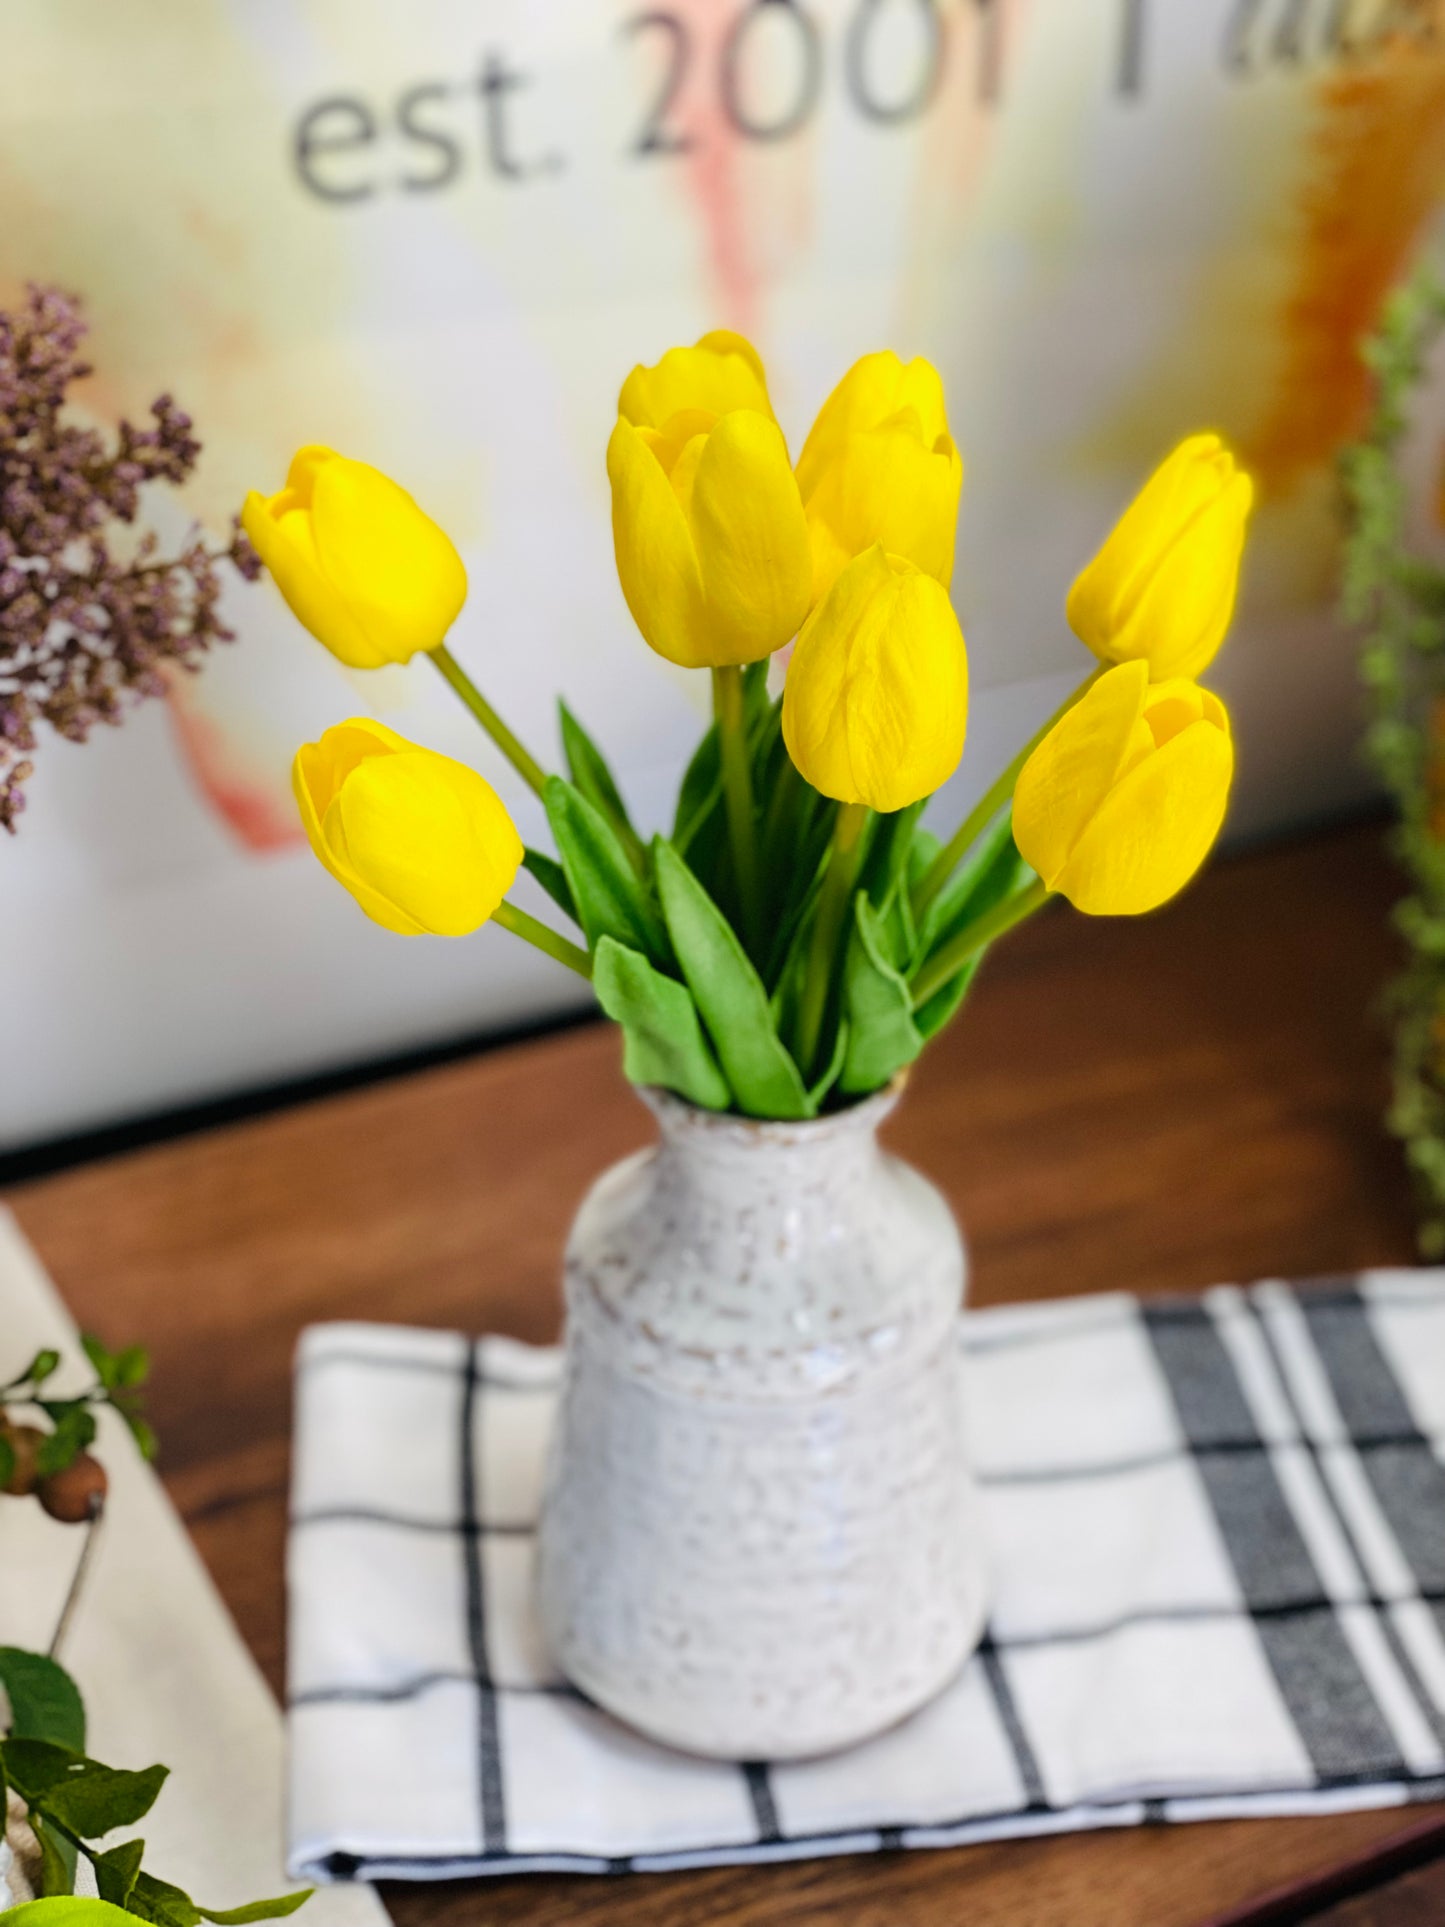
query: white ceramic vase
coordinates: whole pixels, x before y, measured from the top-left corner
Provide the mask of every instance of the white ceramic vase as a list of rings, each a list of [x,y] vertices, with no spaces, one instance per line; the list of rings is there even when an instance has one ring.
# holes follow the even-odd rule
[[[661,1142],[606,1172],[583,1202],[567,1250],[566,1372],[540,1527],[538,1581],[544,1629],[561,1670],[595,1701],[650,1735],[691,1752],[751,1761],[807,1756],[843,1746],[889,1726],[933,1697],[977,1643],[986,1609],[984,1568],[963,1441],[956,1324],[965,1280],[963,1244],[945,1201],[917,1172],[882,1150],[875,1133],[897,1099],[896,1089],[817,1122],[760,1124],[701,1112],[660,1091],[643,1092],[661,1127]]]

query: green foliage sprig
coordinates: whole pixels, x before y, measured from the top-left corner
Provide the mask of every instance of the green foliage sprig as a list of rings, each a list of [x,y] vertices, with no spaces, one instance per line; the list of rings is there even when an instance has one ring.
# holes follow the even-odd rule
[[[93,1383],[76,1393],[58,1397],[49,1388],[62,1360],[54,1348],[41,1349],[18,1375],[0,1386],[0,1492],[25,1497],[33,1491],[53,1516],[79,1520],[104,1499],[105,1472],[88,1454],[96,1436],[96,1409],[107,1405],[123,1418],[144,1458],[154,1458],[157,1442],[140,1403],[149,1368],[148,1355],[137,1345],[112,1353],[100,1340],[87,1334],[80,1342],[96,1375]],[[19,1411],[45,1423],[29,1423],[15,1416]]]
[[[1407,963],[1387,993],[1393,1032],[1392,1096],[1387,1123],[1402,1142],[1421,1202],[1420,1246],[1427,1257],[1445,1255],[1445,572],[1411,551],[1406,528],[1407,493],[1399,458],[1411,407],[1432,347],[1445,329],[1445,283],[1427,266],[1391,298],[1378,333],[1362,350],[1377,382],[1374,413],[1365,436],[1342,454],[1340,468],[1351,525],[1345,556],[1343,607],[1347,618],[1365,626],[1359,664],[1370,708],[1364,751],[1394,800],[1398,821],[1390,846],[1410,885],[1394,912],[1394,923],[1407,948]]]
[[[939,855],[939,840],[920,826],[923,802],[889,813],[864,812],[838,937],[841,966],[824,1005],[814,1012],[815,1048],[803,1046],[809,953],[841,806],[806,783],[786,756],[781,729],[782,698],[768,696],[766,662],[742,672],[746,742],[753,792],[770,800],[759,825],[760,934],[750,946],[739,933],[745,923],[728,821],[719,728],[708,729],[682,782],[672,835],[645,844],[631,822],[603,754],[564,709],[563,735],[571,781],[548,776],[542,794],[560,861],[529,849],[526,866],[587,937],[598,1001],[624,1032],[624,1071],[633,1083],[664,1086],[703,1107],[779,1119],[805,1119],[881,1087],[913,1060],[963,1003],[992,931],[988,918],[1033,878],[1015,846],[1007,800],[998,802],[967,860],[917,915],[920,884]]]
[[[92,1865],[100,1900],[160,1927],[197,1927],[202,1920],[229,1927],[291,1914],[309,1897],[308,1889],[226,1910],[203,1907],[177,1886],[152,1874],[144,1867],[145,1841],[133,1838],[105,1849],[98,1844],[115,1831],[137,1825],[150,1811],[169,1773],[159,1764],[135,1772],[113,1768],[86,1756],[86,1716],[81,1694],[69,1674],[53,1659],[16,1648],[0,1647],[0,1683],[9,1702],[9,1723],[0,1739],[0,1815],[5,1809],[8,1791],[19,1799],[40,1851],[42,1895],[48,1897],[72,1894],[78,1856]]]

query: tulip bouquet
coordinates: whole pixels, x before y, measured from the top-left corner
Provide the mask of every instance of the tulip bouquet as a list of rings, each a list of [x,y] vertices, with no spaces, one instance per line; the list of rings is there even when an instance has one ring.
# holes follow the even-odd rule
[[[848,1104],[888,1083],[958,1010],[988,946],[1057,894],[1088,915],[1144,913],[1174,895],[1198,869],[1221,827],[1234,763],[1225,707],[1195,680],[1220,648],[1231,617],[1252,486],[1217,435],[1194,435],[1167,457],[1072,588],[1067,619],[1095,659],[1079,690],[1002,772],[946,842],[919,821],[962,757],[969,706],[966,645],[948,596],[962,471],[935,369],[882,352],[860,359],[828,398],[793,465],[756,350],[735,334],[714,333],[628,375],[607,453],[617,567],[625,599],[644,640],[671,663],[711,673],[712,719],[683,778],[670,835],[641,834],[599,749],[564,705],[560,725],[567,774],[548,773],[506,726],[445,645],[467,593],[463,564],[446,536],[393,480],[320,446],[301,449],[279,494],[248,497],[242,524],[301,623],[345,663],[366,668],[427,655],[544,805],[557,854],[527,849],[496,793],[478,773],[362,717],[335,726],[295,757],[295,793],[314,853],[375,921],[404,934],[464,935],[490,918],[587,978],[623,1033],[626,1075],[710,1109],[793,1121]],[[581,941],[509,901],[519,868],[527,868]],[[770,660],[795,640],[780,694],[770,694]]]

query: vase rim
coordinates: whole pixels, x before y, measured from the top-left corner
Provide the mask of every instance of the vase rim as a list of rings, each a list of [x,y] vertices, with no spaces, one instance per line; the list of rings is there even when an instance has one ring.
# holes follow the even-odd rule
[[[895,1074],[889,1083],[846,1108],[809,1119],[790,1120],[753,1118],[733,1111],[712,1111],[697,1105],[662,1086],[636,1085],[637,1093],[665,1129],[671,1127],[739,1136],[747,1140],[774,1145],[803,1144],[816,1145],[832,1137],[876,1129],[895,1108],[909,1079],[906,1067]]]

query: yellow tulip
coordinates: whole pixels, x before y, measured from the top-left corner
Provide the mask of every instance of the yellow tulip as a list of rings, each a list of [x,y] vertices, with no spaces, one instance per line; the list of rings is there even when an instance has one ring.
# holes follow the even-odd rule
[[[1046,886],[1091,915],[1139,914],[1175,896],[1200,866],[1223,825],[1234,761],[1228,714],[1216,695],[1183,678],[1150,685],[1146,664],[1132,661],[1105,672],[1059,720],[1025,764],[1014,787],[1013,830],[1018,849]]]
[[[624,596],[640,631],[654,651],[683,667],[722,667],[755,661],[770,654],[794,637],[809,607],[811,574],[807,530],[784,439],[765,404],[761,407],[741,406],[716,415],[706,407],[683,407],[659,427],[619,417],[607,449],[616,563]],[[742,355],[707,356],[701,348],[672,353],[697,356],[709,380],[722,368],[711,388],[699,378],[697,388],[716,399],[753,367]],[[681,374],[661,379],[669,357],[658,368],[634,373],[656,378],[646,393],[662,406],[685,391]]]
[[[621,388],[617,413],[636,427],[662,430],[677,414],[702,412],[714,418],[741,408],[772,417],[763,363],[755,348],[741,335],[721,330],[704,335],[694,346],[669,349],[655,367],[635,366]]]
[[[1201,675],[1221,647],[1233,613],[1246,526],[1253,498],[1253,483],[1217,434],[1198,434],[1182,442],[1155,471],[1071,589],[1067,605],[1068,620],[1078,637],[1104,662],[1144,661],[1154,681]]]
[[[905,365],[892,351],[863,356],[847,373],[822,408],[807,439],[796,470],[809,531],[815,601],[821,599],[846,563],[876,543],[947,585],[952,573],[959,498],[963,478],[962,460],[948,430],[941,379],[933,365],[920,357]]]
[[[317,857],[374,921],[397,933],[457,936],[473,931],[494,914],[514,881],[524,847],[507,811],[488,783],[471,767],[414,744],[374,720],[355,718],[326,730],[319,742],[303,745],[293,761],[293,785],[306,835]]]
[[[362,670],[405,661],[442,643],[466,600],[467,580],[462,560],[448,537],[398,484],[368,465],[315,445],[301,448],[292,459],[285,488],[269,497],[251,491],[242,510],[242,525],[298,620],[343,663]]]
[[[815,789],[838,800],[890,813],[934,792],[953,772],[961,759],[967,722],[968,676],[964,639],[945,588],[907,560],[873,546],[846,566],[804,626],[788,667],[781,727],[793,763]]]

